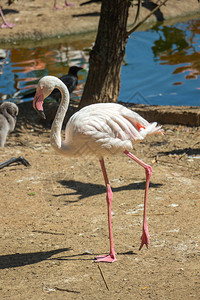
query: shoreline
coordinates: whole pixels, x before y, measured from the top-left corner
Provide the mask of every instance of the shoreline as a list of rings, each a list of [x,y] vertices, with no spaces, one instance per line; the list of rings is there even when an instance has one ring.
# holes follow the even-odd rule
[[[0,29],[0,36],[1,48],[12,47],[42,46],[46,44],[59,42],[60,44],[64,40],[75,40],[79,41],[90,38],[94,40],[95,38],[99,18],[100,4],[96,3],[85,6],[79,6],[84,1],[76,0],[73,1],[76,6],[67,8],[63,10],[54,11],[52,1],[45,4],[38,0],[32,1],[22,0],[15,3],[9,7],[10,11],[14,11],[18,13],[9,13],[5,15],[8,22],[13,22],[13,18],[17,16],[16,26],[12,29]],[[178,124],[190,126],[200,126],[200,108],[187,106],[162,106],[136,105],[132,104],[130,107],[147,119],[156,121],[162,124]],[[200,17],[200,5],[196,0],[192,0],[188,6],[188,1],[175,1],[169,0],[166,5],[162,7],[160,12],[163,16],[164,20],[162,24],[172,25],[177,22]],[[154,15],[138,29],[140,30],[146,30],[156,23],[156,18]],[[135,9],[130,8],[129,19],[129,27],[134,18]],[[142,7],[140,17],[138,22],[148,14],[149,10]],[[49,18],[53,19],[51,26],[47,26]],[[37,24],[40,19],[41,25],[39,30]],[[24,10],[20,8],[20,3],[24,4]],[[24,29],[23,21],[27,25]],[[25,108],[25,103],[22,103]],[[61,0],[57,2],[60,4]],[[65,21],[67,17],[67,24]],[[58,20],[60,24],[58,26]]]
[[[97,32],[101,5],[100,3],[93,3],[89,5],[79,6],[84,1],[77,0],[73,0],[74,7],[68,7],[62,10],[53,10],[53,1],[48,1],[47,3],[43,3],[39,0],[32,1],[23,0],[15,2],[9,7],[6,3],[2,5],[7,21],[17,25],[11,29],[0,29],[0,43],[4,44],[21,43],[32,40],[35,41],[47,40],[57,38],[65,38],[74,35],[79,35]],[[139,29],[144,30],[148,29],[158,21],[172,23],[181,18],[192,19],[200,16],[200,3],[196,0],[191,0],[189,4],[187,0],[178,1],[170,0],[146,21]],[[147,7],[141,7],[139,22],[152,11],[152,6]],[[129,13],[128,26],[130,27],[135,17],[136,9],[130,8]],[[61,0],[57,2],[60,4]]]
[[[200,126],[200,107],[194,106],[160,106],[156,105],[134,104],[127,103],[121,102],[117,102],[138,113],[139,114],[150,122],[157,122],[162,125],[167,124],[176,125],[174,124],[186,126],[195,127]],[[23,121],[27,111],[32,111],[34,114],[29,114],[27,119],[30,123],[34,123],[36,119],[44,125],[48,127],[52,122],[55,116],[55,114],[59,105],[58,103],[53,103],[47,108],[46,115],[47,119],[45,121],[42,119],[38,119],[37,113],[33,112],[32,106],[32,102],[30,101],[28,102],[23,102],[18,104],[19,108],[19,120],[23,122]],[[63,123],[65,125],[71,115],[75,113],[77,109],[77,105],[70,105],[70,109],[67,114]]]

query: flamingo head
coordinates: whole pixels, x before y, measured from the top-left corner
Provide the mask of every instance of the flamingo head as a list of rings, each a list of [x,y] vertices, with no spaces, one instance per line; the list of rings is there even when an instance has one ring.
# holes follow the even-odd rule
[[[44,99],[48,97],[54,89],[56,86],[56,84],[53,76],[46,76],[42,78],[41,78],[38,84],[35,96],[33,102],[33,107],[37,112],[43,119],[47,119],[46,118],[43,107]]]

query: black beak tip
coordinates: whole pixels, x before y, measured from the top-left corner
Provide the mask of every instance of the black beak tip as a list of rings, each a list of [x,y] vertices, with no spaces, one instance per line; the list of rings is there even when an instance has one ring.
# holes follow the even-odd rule
[[[46,119],[46,117],[43,111],[38,111],[40,110],[37,111],[39,115],[42,119]]]

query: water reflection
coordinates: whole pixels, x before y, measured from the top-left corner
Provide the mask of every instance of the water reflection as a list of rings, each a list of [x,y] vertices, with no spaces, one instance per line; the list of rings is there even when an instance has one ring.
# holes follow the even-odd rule
[[[175,25],[161,26],[163,25],[157,25],[147,31],[135,32],[128,41],[126,49],[126,65],[122,65],[122,82],[119,100],[125,102],[164,105],[189,105],[196,106],[200,104],[200,85],[199,81],[200,69],[200,19],[195,19],[190,21],[180,22]],[[95,36],[87,38],[72,40],[57,40],[50,44],[47,43],[16,48],[0,49],[0,101],[9,100],[17,102],[24,101],[31,101],[32,99],[27,98],[23,101],[23,97],[35,89],[39,78],[46,75],[53,75],[59,77],[68,73],[69,66],[76,65],[80,66],[85,69],[79,72],[79,85],[72,97],[76,100],[80,99],[87,75],[88,67],[88,58]]]
[[[134,39],[129,39],[127,47],[127,53],[126,57],[127,65],[122,68],[122,86],[120,96],[120,100],[128,102],[164,105],[200,105],[200,96],[199,92],[200,86],[199,80],[200,70],[200,18],[182,23],[178,23],[174,26],[165,26],[157,25],[147,32],[137,32],[133,34]],[[133,90],[126,90],[130,85]]]
[[[80,94],[82,94],[83,85],[86,79],[88,67],[88,53],[87,49],[76,49],[66,44],[61,44],[56,46],[29,48],[15,48],[7,51],[7,57],[2,61],[1,68],[1,79],[0,88],[1,92],[0,94],[1,100],[14,100],[16,102],[23,102],[23,96],[36,89],[38,79],[46,75],[53,75],[59,77],[68,73],[69,66],[76,65],[83,67],[85,70],[80,72],[79,79],[80,83],[76,91],[75,98],[80,98]],[[33,99],[26,98],[25,102]],[[91,47],[91,41],[89,45]]]
[[[174,69],[173,74],[185,73],[184,77],[187,81],[187,79],[198,79],[200,72],[200,50],[198,41],[199,41],[196,35],[197,33],[200,34],[200,20],[191,20],[182,29],[178,27],[165,27],[160,30],[159,27],[155,29],[159,34],[161,30],[160,38],[154,42],[154,46],[152,48],[155,57],[159,57],[160,63],[164,65],[167,64],[171,65],[184,64],[183,66],[179,66]],[[173,85],[184,84],[183,80],[182,82],[174,82]]]

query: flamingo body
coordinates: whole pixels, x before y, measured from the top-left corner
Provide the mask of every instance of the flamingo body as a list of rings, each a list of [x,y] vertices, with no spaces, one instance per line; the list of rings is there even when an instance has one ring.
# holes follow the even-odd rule
[[[156,123],[150,124],[143,118],[135,112],[119,104],[113,103],[98,103],[83,108],[72,116],[68,122],[65,131],[65,140],[62,142],[63,154],[68,156],[78,156],[83,155],[96,156],[99,158],[116,154],[123,153],[124,150],[132,150],[133,144],[137,141],[144,139],[146,135],[158,130]]]
[[[12,132],[14,130],[16,122],[16,118],[18,114],[18,108],[16,104],[11,102],[5,102],[1,104],[0,109],[0,147],[4,147],[8,133]]]
[[[55,77],[51,76],[44,76],[39,82],[33,102],[33,106],[38,113],[44,117],[43,104],[44,99],[55,89],[61,90],[61,102],[52,125],[51,132],[51,145],[58,153],[70,157],[75,156],[95,156],[99,159],[107,191],[106,197],[108,212],[109,238],[110,240],[110,253],[96,258],[96,261],[113,262],[116,260],[116,254],[114,248],[111,219],[111,214],[112,192],[109,182],[105,166],[103,156],[112,155],[123,153],[135,161],[145,169],[146,179],[144,202],[143,227],[140,250],[145,243],[148,248],[149,242],[149,236],[146,213],[147,207],[147,199],[149,184],[152,168],[148,165],[129,152],[133,148],[133,144],[143,139],[148,135],[156,133],[162,134],[162,128],[155,123],[150,123],[136,113],[119,104],[113,103],[103,103],[93,104],[83,108],[72,116],[67,123],[65,131],[65,140],[62,142],[61,135],[62,124],[69,105],[69,93],[67,88],[62,81]]]

